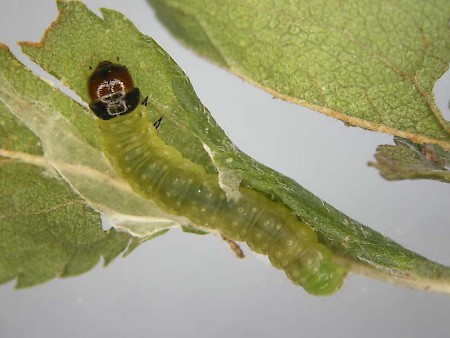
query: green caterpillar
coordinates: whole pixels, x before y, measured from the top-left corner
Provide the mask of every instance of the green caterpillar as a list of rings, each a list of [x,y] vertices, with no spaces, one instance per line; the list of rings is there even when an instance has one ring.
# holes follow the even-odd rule
[[[318,243],[316,235],[309,226],[299,220],[284,204],[270,200],[262,194],[245,187],[240,188],[240,198],[236,200],[227,199],[225,192],[219,187],[217,174],[206,173],[203,167],[184,158],[178,150],[164,143],[139,104],[139,89],[134,86],[131,76],[125,66],[105,61],[99,64],[88,80],[88,89],[91,100],[90,107],[96,116],[103,143],[104,151],[117,171],[126,179],[134,190],[145,197],[155,200],[165,212],[187,217],[195,225],[210,230],[216,230],[232,240],[245,241],[253,251],[267,255],[273,266],[284,270],[286,274],[293,282],[302,286],[307,292],[317,295],[326,295],[335,292],[341,285],[347,271],[336,263],[330,251],[324,246]]]

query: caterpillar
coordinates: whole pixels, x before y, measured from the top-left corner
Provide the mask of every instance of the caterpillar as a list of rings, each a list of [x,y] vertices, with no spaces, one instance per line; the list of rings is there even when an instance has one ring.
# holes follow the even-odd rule
[[[126,66],[105,61],[98,64],[88,79],[89,106],[97,117],[96,122],[102,138],[103,151],[118,172],[127,180],[134,191],[157,202],[163,210],[172,214],[184,216],[201,228],[218,231],[229,239],[246,242],[251,250],[266,255],[274,267],[284,270],[289,279],[301,286],[308,292],[315,295],[327,295],[335,292],[342,284],[347,271],[335,261],[330,251],[318,241],[315,232],[306,224],[298,219],[284,204],[271,200],[264,195],[246,187],[239,187],[240,196],[237,200],[229,199],[219,185],[217,174],[207,173],[204,167],[185,158],[175,147],[165,144],[150,121],[139,103],[140,91],[134,84],[132,78]]]

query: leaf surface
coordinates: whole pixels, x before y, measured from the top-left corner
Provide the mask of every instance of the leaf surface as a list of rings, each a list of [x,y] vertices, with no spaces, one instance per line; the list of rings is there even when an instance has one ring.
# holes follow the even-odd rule
[[[269,0],[234,0],[214,1],[150,0],[156,10],[157,14],[173,33],[202,55],[277,96],[304,105],[353,125],[409,138],[416,142],[433,142],[450,149],[450,126],[434,103],[432,91],[435,82],[448,68],[450,60],[450,37],[448,23],[450,16],[450,7],[447,0],[419,1],[316,1],[312,2],[296,0],[280,2]]]
[[[38,140],[22,123],[12,116],[4,104],[0,102],[0,266],[0,284],[16,278],[16,287],[26,287],[44,282],[57,276],[62,277],[76,275],[89,270],[103,257],[106,264],[122,252],[127,246],[131,238],[128,235],[111,230],[107,232],[103,231],[98,213],[91,209],[50,167],[50,163],[45,160]],[[5,49],[0,49],[1,59],[4,54]]]
[[[149,0],[161,21],[170,29],[173,34],[201,55],[249,82],[267,91],[276,97],[299,104],[340,120],[349,125],[386,133],[408,139],[415,143],[431,143],[440,145],[450,157],[450,122],[445,119],[435,102],[432,90],[436,81],[448,68],[450,61],[450,35],[448,23],[450,18],[450,7],[447,0],[415,1],[400,0],[392,1],[317,1],[229,0],[217,1]],[[445,173],[436,172],[426,177],[445,181]]]

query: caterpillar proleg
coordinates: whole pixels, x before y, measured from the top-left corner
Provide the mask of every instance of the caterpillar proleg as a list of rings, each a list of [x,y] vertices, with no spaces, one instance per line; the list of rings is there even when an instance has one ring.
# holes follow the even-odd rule
[[[88,79],[88,89],[91,100],[90,106],[97,118],[97,124],[101,134],[104,152],[118,172],[125,178],[136,192],[157,202],[164,211],[174,214],[185,216],[194,224],[204,229],[217,230],[229,239],[246,242],[251,250],[268,256],[273,266],[283,270],[293,282],[302,286],[307,292],[317,295],[326,295],[335,292],[341,285],[346,274],[346,269],[337,264],[329,250],[318,242],[316,235],[310,227],[301,221],[282,203],[273,201],[262,194],[246,187],[240,187],[240,198],[236,200],[227,199],[226,195],[219,185],[217,174],[207,173],[203,167],[183,157],[177,149],[164,143],[139,104],[139,89],[134,86],[131,76],[126,67],[108,62],[101,62]]]

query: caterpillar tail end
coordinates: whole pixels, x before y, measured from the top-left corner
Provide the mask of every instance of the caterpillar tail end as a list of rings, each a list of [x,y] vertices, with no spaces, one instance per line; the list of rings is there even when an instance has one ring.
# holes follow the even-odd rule
[[[306,251],[303,255],[293,262],[285,269],[286,275],[296,284],[301,286],[310,294],[317,296],[325,296],[333,294],[341,287],[348,272],[348,269],[338,264],[329,250],[320,244],[316,244],[306,250]]]
[[[327,296],[333,294],[340,289],[348,272],[347,270],[340,266],[336,266],[336,264],[332,264],[334,265],[327,268],[333,269],[333,273],[324,274],[322,279],[322,274],[318,274],[310,281],[305,285],[303,285],[304,289],[309,293],[316,296]]]

